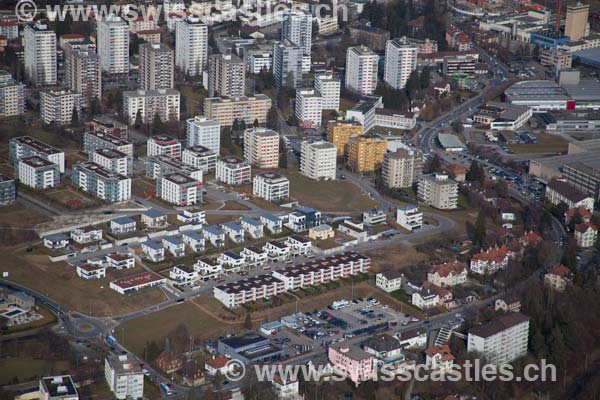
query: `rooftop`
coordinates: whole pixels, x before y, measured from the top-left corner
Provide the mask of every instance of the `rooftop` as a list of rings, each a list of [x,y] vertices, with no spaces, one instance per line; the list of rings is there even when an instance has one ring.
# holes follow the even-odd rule
[[[125,289],[126,289],[155,282],[164,281],[165,279],[164,277],[154,272],[145,271],[141,273],[130,275],[113,281],[110,283]]]
[[[473,335],[484,338],[490,337],[517,325],[529,321],[529,317],[517,312],[510,312],[494,320],[474,327],[469,330],[469,335],[473,334]]]

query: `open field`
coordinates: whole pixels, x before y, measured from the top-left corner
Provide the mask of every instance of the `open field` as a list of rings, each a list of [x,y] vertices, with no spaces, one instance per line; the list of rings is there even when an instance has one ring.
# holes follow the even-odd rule
[[[238,220],[243,215],[226,215],[208,214],[210,215],[206,215],[206,220],[208,225],[214,225],[219,224],[230,221]]]
[[[17,203],[12,205],[6,206],[0,208],[0,226],[18,228],[16,227],[30,228],[40,223],[50,221],[50,219],[44,215],[34,210],[26,208]]]
[[[57,361],[59,362],[27,358],[12,358],[8,359],[0,359],[0,385],[10,384],[14,377],[18,377],[21,382],[27,381],[50,375],[57,375],[63,373],[68,373],[68,368],[69,366],[67,361]]]
[[[533,144],[509,144],[508,148],[516,154],[531,153],[566,153],[568,147],[568,143],[564,138],[548,134],[541,133],[537,134],[538,142]]]
[[[86,208],[96,206],[100,204],[100,199],[95,200],[72,188],[63,186],[63,187],[58,188],[47,191],[43,194],[46,196],[58,205],[65,208]]]
[[[155,195],[156,190],[156,186],[149,181],[143,178],[139,177],[132,178],[132,194],[139,197],[146,198],[150,197]]]
[[[72,309],[95,316],[117,315],[135,311],[160,302],[164,300],[164,295],[160,289],[153,289],[128,296],[121,295],[109,288],[109,282],[117,278],[142,271],[141,267],[122,271],[108,270],[106,278],[98,280],[85,280],[77,277],[75,269],[63,262],[51,263],[39,244],[30,254],[23,249],[3,248],[4,257],[3,270],[9,273],[7,279],[31,288]]]
[[[385,270],[400,270],[408,268],[420,262],[428,261],[428,256],[415,250],[414,247],[398,243],[398,244],[387,246],[384,248],[365,252],[366,255],[372,258],[371,265],[372,271],[377,272]]]

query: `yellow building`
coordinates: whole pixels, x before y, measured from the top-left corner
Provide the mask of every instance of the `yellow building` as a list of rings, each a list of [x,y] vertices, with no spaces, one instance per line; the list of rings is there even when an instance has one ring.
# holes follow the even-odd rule
[[[376,136],[359,136],[355,137],[352,137],[348,145],[348,163],[351,169],[355,172],[361,173],[374,171],[380,168],[383,162],[384,156],[387,151],[387,140]]]
[[[338,157],[344,155],[346,151],[346,147],[349,142],[351,137],[359,136],[363,134],[364,130],[362,125],[360,123],[353,121],[329,121],[326,131],[328,141],[336,146]]]

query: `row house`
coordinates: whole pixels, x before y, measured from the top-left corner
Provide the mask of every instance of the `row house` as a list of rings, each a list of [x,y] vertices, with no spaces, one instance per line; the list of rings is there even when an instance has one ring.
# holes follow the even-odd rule
[[[290,252],[289,247],[284,243],[280,241],[269,241],[263,246],[263,250],[266,251],[269,260],[273,262],[278,262],[283,261],[288,259]]]
[[[218,260],[214,259],[203,258],[197,260],[193,267],[197,272],[198,270],[199,278],[204,281],[218,278],[222,271],[222,264]]]
[[[229,308],[234,308],[247,303],[276,296],[280,294],[285,293],[286,289],[284,282],[270,275],[264,274],[247,278],[226,284],[215,286],[213,290],[214,297]]]
[[[260,216],[259,220],[264,226],[268,230],[273,234],[278,234],[282,232],[283,227],[283,223],[281,218],[269,213],[265,213]]]
[[[204,251],[205,247],[205,239],[200,232],[192,231],[187,231],[182,233],[182,241],[186,244],[191,248],[193,252],[199,252]]]
[[[119,269],[117,270],[135,268],[135,259],[132,254],[126,253],[113,253],[106,256],[106,260],[107,264],[110,268]]]
[[[177,214],[177,220],[178,220],[186,224],[192,224],[196,225],[199,224],[203,225],[206,224],[206,214],[204,210],[183,210]]]
[[[162,243],[163,247],[171,253],[175,257],[181,257],[185,255],[185,244],[183,240],[176,236],[172,235],[170,236],[166,236],[162,238]]]
[[[175,281],[180,284],[189,284],[198,280],[199,275],[198,271],[194,268],[186,265],[175,265],[169,272],[169,277]]]
[[[579,224],[575,224],[574,229],[574,237],[576,241],[578,247],[583,248],[588,248],[593,247],[596,245],[598,233],[598,228],[595,226],[587,222],[583,222]]]
[[[120,217],[110,221],[110,228],[112,233],[117,235],[130,233],[137,231],[137,224],[135,220],[129,217]]]
[[[245,217],[241,219],[241,225],[251,238],[256,239],[262,238],[264,235],[264,228],[262,223],[258,220],[254,218],[250,217]]]
[[[76,242],[80,244],[85,244],[95,242],[102,240],[103,234],[102,229],[91,226],[84,226],[86,227],[77,228],[71,231],[70,235],[72,239]]]
[[[288,237],[286,241],[286,245],[290,248],[290,254],[293,256],[304,256],[308,255],[312,247],[312,243],[310,239],[304,236],[298,235],[293,235]]]
[[[221,248],[225,246],[225,237],[226,235],[224,231],[217,227],[210,226],[203,229],[203,234],[204,238],[210,242],[213,247],[217,248]]]
[[[227,222],[222,224],[221,223],[221,228],[234,243],[242,243],[244,240],[244,228],[239,224],[235,222]]]
[[[246,264],[250,267],[257,267],[266,264],[268,257],[267,252],[263,249],[259,247],[253,246],[245,248],[241,251],[240,255],[244,257]]]
[[[217,259],[227,271],[228,272],[238,272],[242,270],[246,264],[244,256],[243,256],[232,251],[227,251],[219,255]]]
[[[483,252],[473,255],[470,261],[470,268],[472,272],[482,275],[486,274],[490,275],[498,271],[498,270],[506,268],[509,260],[508,249],[506,245],[503,245],[499,247],[490,248]]]
[[[106,275],[106,267],[99,265],[85,264],[76,266],[76,270],[77,274],[80,278],[87,279],[103,279]]]
[[[165,249],[159,244],[153,241],[146,241],[141,244],[142,251],[145,255],[145,257],[153,262],[160,262],[164,260],[165,256]]]
[[[287,267],[273,272],[273,276],[283,281],[287,290],[296,290],[302,288],[319,285],[338,280],[362,273],[366,273],[370,268],[370,258],[355,252],[346,252],[339,254]]]
[[[434,266],[427,276],[427,280],[433,284],[440,287],[447,286],[454,286],[466,283],[468,272],[468,267],[466,263],[455,261]]]

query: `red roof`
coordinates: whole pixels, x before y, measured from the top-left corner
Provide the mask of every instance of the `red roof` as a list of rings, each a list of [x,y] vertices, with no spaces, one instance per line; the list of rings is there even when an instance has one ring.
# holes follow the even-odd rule
[[[576,224],[574,228],[576,232],[584,233],[591,229],[595,231],[599,230],[593,225],[589,223],[585,222],[582,223],[578,224]]]
[[[1,23],[0,21],[0,25],[1,27],[12,26],[18,26],[17,22],[11,21],[2,21]]]
[[[444,361],[449,361],[454,360],[454,356],[453,356],[449,347],[447,344],[443,344],[445,345],[437,345],[431,346],[425,350],[425,352],[428,356],[432,357],[438,354],[441,354],[441,360]]]
[[[164,277],[154,272],[144,272],[127,276],[110,282],[124,289],[147,284],[165,279]]]
[[[78,268],[80,268],[88,272],[91,272],[99,270],[106,268],[105,267],[97,265],[89,264],[83,264],[78,266]]]
[[[142,30],[136,31],[136,34],[139,35],[146,35],[161,34],[163,30],[159,29],[151,29],[149,30]]]
[[[213,368],[218,370],[224,367],[229,363],[230,359],[226,357],[222,356],[215,358],[206,362],[205,365],[207,365]]]
[[[535,232],[531,231],[529,231],[524,234],[520,239],[523,244],[528,245],[534,246],[538,244],[543,240],[541,236]]]
[[[429,290],[435,293],[441,298],[445,298],[449,296],[452,297],[452,293],[448,290],[440,287],[430,282],[427,281],[422,284],[422,289],[425,290]]]
[[[548,273],[555,275],[563,277],[569,274],[570,274],[571,271],[565,266],[564,265],[560,265],[560,266],[555,267]]]
[[[588,210],[584,207],[580,207],[576,208],[572,208],[566,211],[567,220],[575,216],[575,214],[579,214],[584,220],[587,219],[589,220],[592,216],[592,212]]]
[[[446,277],[450,275],[458,275],[468,268],[466,263],[456,261],[452,262],[446,263],[439,265],[433,266],[431,273],[437,273],[441,277]]]
[[[483,252],[473,255],[472,259],[477,260],[489,262],[500,262],[506,258],[508,251],[508,249],[506,245],[502,245],[501,247],[490,248]]]
[[[451,164],[446,167],[446,171],[451,174],[454,175],[466,174],[467,170],[465,167],[459,164],[455,163],[454,163],[452,164]]]

